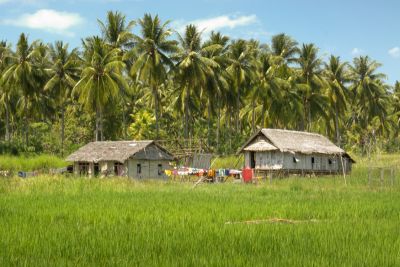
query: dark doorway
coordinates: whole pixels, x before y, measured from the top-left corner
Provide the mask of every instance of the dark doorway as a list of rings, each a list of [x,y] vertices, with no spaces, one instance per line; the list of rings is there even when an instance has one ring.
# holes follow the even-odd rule
[[[254,169],[256,164],[255,163],[255,152],[250,152],[250,168]]]
[[[94,176],[98,176],[100,171],[99,167],[99,163],[94,163]]]

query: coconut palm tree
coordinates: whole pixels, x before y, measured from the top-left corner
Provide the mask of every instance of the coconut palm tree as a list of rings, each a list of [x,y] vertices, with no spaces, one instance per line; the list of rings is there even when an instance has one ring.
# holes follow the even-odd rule
[[[79,58],[77,49],[73,49],[72,51],[68,51],[68,44],[64,44],[62,41],[58,41],[53,45],[49,45],[49,55],[51,63],[50,67],[46,70],[50,78],[44,86],[44,90],[52,92],[58,107],[60,108],[61,122],[61,130],[60,134],[61,144],[61,154],[63,157],[65,134],[65,110],[71,99],[71,92],[76,83],[79,78],[80,72],[80,66],[81,62]]]
[[[131,21],[127,22],[126,16],[121,13],[117,11],[108,11],[107,16],[105,22],[98,20],[98,23],[104,40],[106,44],[110,45],[112,48],[116,48],[120,49],[121,56],[124,57],[124,56],[128,50],[133,48],[133,41],[134,35],[132,32],[133,27],[136,25],[136,21]],[[123,132],[123,137],[126,138],[127,136],[127,121],[126,117],[128,111],[126,110],[127,106],[128,98],[130,95],[128,88],[120,88],[119,97],[120,102],[122,107]],[[125,61],[127,68],[130,68],[132,62]]]
[[[95,36],[84,40],[83,45],[85,50],[83,57],[84,61],[82,73],[80,79],[73,88],[73,93],[79,94],[79,102],[85,106],[90,111],[96,111],[96,124],[95,137],[96,141],[104,140],[103,125],[103,114],[104,108],[108,101],[118,96],[119,88],[128,88],[128,84],[122,75],[122,71],[125,66],[121,59],[120,50],[116,48],[113,49],[106,45],[100,37]]]
[[[176,78],[179,84],[179,98],[184,111],[184,118],[185,122],[184,133],[185,138],[189,138],[189,131],[190,111],[193,106],[195,98],[199,96],[201,92],[206,86],[210,78],[214,78],[214,70],[219,67],[218,63],[211,58],[206,57],[206,53],[211,53],[222,47],[218,44],[212,44],[205,46],[201,46],[201,32],[199,32],[196,26],[191,24],[187,26],[183,37],[178,33],[178,38],[180,42],[180,50],[176,56],[177,60],[176,69]]]
[[[296,57],[299,53],[300,51],[298,47],[297,48],[298,43],[293,39],[289,36],[283,33],[275,35],[274,35],[271,40],[271,49],[272,55],[281,57],[285,62],[289,63],[296,62]]]
[[[380,131],[382,133],[387,130],[388,126],[385,119],[387,114],[387,107],[389,104],[388,86],[382,82],[387,77],[382,73],[378,72],[378,68],[382,65],[366,56],[361,56],[353,59],[353,66],[350,66],[351,76],[352,106],[351,123],[359,125],[361,128],[366,129],[372,123],[376,126],[379,121],[379,128],[374,127],[373,132],[374,130],[373,136],[377,135],[376,131]],[[367,138],[369,133],[365,133],[361,138],[361,145],[364,153],[365,151],[365,144],[370,143],[365,140]]]
[[[339,122],[344,116],[347,109],[347,100],[349,96],[349,91],[346,86],[350,81],[350,77],[348,69],[348,62],[341,62],[340,57],[338,57],[331,55],[328,63],[325,63],[325,67],[324,74],[326,78],[328,84],[327,89],[327,93],[329,104],[332,107],[329,109],[335,113],[330,116],[334,118],[334,122],[336,142],[339,147],[341,144],[341,137],[340,133]]]
[[[119,12],[108,11],[106,21],[102,22],[101,20],[97,20],[101,30],[102,36],[106,43],[110,45],[113,48],[119,48],[123,53],[124,50],[133,46],[133,38],[134,36],[132,32],[131,32],[136,23],[135,21],[130,21],[126,24],[126,16]]]
[[[303,102],[303,119],[300,126],[301,130],[308,129],[306,130],[311,130],[312,119],[319,115],[326,118],[328,106],[326,97],[322,93],[322,89],[326,87],[326,82],[322,74],[322,61],[318,56],[318,48],[313,44],[303,44],[302,49],[301,47],[299,58],[295,60],[299,66],[297,81],[298,82],[297,87],[302,98]]]
[[[11,50],[9,46],[6,41],[1,41],[0,44],[0,104],[4,107],[5,115],[5,139],[8,143],[9,142],[11,138],[10,131],[10,107],[11,87],[4,84],[4,82],[2,78],[3,74],[10,64]]]
[[[254,51],[255,47],[246,41],[241,39],[232,42],[229,47],[228,56],[231,63],[227,68],[227,71],[230,75],[234,88],[236,96],[235,106],[236,110],[236,130],[239,131],[239,114],[241,106],[241,98],[245,92],[248,85],[250,81],[256,78],[256,68],[254,60]]]
[[[34,96],[36,91],[39,86],[39,83],[37,79],[39,75],[39,70],[36,64],[38,55],[37,50],[35,50],[35,43],[29,44],[27,36],[23,33],[22,33],[19,38],[17,45],[15,54],[12,56],[10,65],[3,75],[3,78],[8,87],[19,88],[21,92],[21,97],[20,102],[23,106],[24,121],[25,141],[27,147],[29,144],[29,122],[30,114],[28,109],[30,102]]]
[[[133,59],[134,62],[129,73],[137,80],[146,83],[152,92],[154,112],[156,120],[156,136],[159,137],[160,100],[159,86],[167,79],[167,73],[169,69],[173,68],[173,63],[170,57],[170,54],[177,51],[177,42],[174,40],[169,40],[169,38],[173,32],[168,26],[169,24],[169,20],[162,24],[158,16],[153,17],[149,14],[145,14],[143,18],[138,20],[138,23],[140,27],[140,35],[134,35],[133,38],[135,47],[124,56],[124,59]]]

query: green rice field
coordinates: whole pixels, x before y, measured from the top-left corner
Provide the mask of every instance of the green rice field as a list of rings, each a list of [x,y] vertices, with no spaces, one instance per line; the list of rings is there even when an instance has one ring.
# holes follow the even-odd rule
[[[93,179],[56,176],[41,176],[27,179],[13,178],[0,178],[0,266],[400,266],[400,173],[396,171],[393,178],[385,175],[381,182],[380,172],[372,173],[372,183],[367,177],[367,171],[372,162],[359,158],[352,175],[347,177],[347,187],[342,177],[318,177],[304,178],[294,177],[270,181],[262,181],[257,184],[202,184],[193,189],[193,183],[145,181],[134,181],[124,178]],[[392,166],[398,163],[398,155],[381,156],[375,163],[382,166]]]

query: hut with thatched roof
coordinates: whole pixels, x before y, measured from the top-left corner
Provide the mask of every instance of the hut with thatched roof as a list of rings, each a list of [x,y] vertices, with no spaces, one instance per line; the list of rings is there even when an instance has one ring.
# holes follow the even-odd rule
[[[239,153],[244,153],[245,161],[245,166],[260,171],[282,171],[290,173],[317,173],[321,174],[326,173],[333,173],[350,172],[354,161],[344,150],[334,144],[327,138],[319,134],[306,132],[276,129],[260,129],[240,148]]]
[[[106,175],[127,176],[133,178],[165,178],[164,170],[169,168],[170,162],[174,160],[174,156],[165,149],[151,140],[143,141],[112,141],[92,142],[87,144],[68,156],[66,160],[73,163],[73,167],[75,175],[87,175],[91,176]]]

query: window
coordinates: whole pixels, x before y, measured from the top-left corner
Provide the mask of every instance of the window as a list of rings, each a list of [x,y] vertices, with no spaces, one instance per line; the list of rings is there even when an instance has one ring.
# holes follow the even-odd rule
[[[160,177],[163,173],[163,169],[162,164],[158,164],[158,174]]]
[[[294,156],[293,157],[293,163],[298,163],[299,161],[299,159]]]
[[[138,175],[141,174],[141,164],[137,164],[137,173]]]
[[[315,162],[315,158],[313,157],[311,157],[311,163],[314,164]]]
[[[122,175],[123,169],[123,164],[119,162],[115,162],[114,165],[114,174],[117,176]]]
[[[332,159],[328,159],[328,164],[331,165],[332,165],[333,161],[332,163]]]

